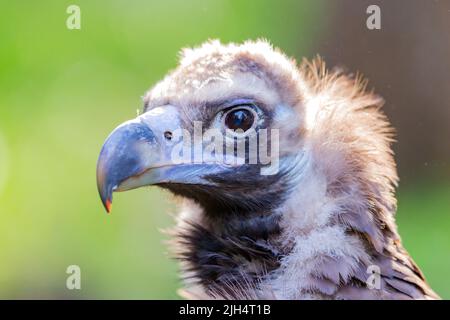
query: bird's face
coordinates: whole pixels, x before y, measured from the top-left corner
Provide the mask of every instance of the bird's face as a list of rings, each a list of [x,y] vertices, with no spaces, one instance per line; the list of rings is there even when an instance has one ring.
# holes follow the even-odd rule
[[[270,50],[270,56],[262,54],[260,48],[254,52],[231,46],[224,47],[215,42],[187,54],[178,68],[148,92],[145,98],[145,106],[142,114],[135,119],[121,124],[107,138],[99,157],[97,171],[98,190],[106,209],[110,211],[113,191],[122,191],[149,185],[158,185],[182,196],[190,198],[199,203],[206,211],[214,214],[269,210],[278,205],[295,178],[302,152],[303,116],[300,96],[290,62],[283,56]]]

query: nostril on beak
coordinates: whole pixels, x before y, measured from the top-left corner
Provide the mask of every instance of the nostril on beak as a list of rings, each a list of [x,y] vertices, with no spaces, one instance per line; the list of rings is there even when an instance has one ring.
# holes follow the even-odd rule
[[[164,134],[165,139],[169,140],[169,142],[172,138],[172,132],[169,131],[165,131]]]

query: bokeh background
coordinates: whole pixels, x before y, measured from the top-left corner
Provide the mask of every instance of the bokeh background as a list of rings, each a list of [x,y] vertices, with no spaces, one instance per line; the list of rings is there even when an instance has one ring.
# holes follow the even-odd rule
[[[238,0],[100,1],[75,0],[69,1],[2,1],[0,5],[0,298],[125,299],[176,299],[179,283],[176,263],[169,259],[160,230],[173,224],[169,213],[175,212],[167,194],[154,188],[131,191],[116,197],[113,214],[106,216],[98,198],[95,179],[96,160],[105,137],[119,123],[135,116],[144,92],[170,69],[176,67],[177,53],[181,47],[197,45],[210,38],[218,38],[225,42],[265,37],[296,59],[322,54],[331,66],[342,65],[351,72],[360,71],[370,79],[370,86],[386,98],[385,110],[397,130],[399,142],[395,146],[400,175],[398,223],[405,245],[422,269],[433,287],[444,299],[450,296],[450,1],[298,1]],[[368,4],[379,4],[382,15],[382,30],[370,31],[365,26]],[[73,264],[80,265],[82,274],[82,290],[66,290],[66,267]],[[68,30],[66,9],[71,3],[81,7],[81,30]]]

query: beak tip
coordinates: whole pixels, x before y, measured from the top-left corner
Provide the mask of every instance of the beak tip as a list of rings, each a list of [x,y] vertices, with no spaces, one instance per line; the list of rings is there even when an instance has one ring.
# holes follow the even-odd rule
[[[112,203],[113,193],[122,182],[142,172],[147,163],[151,162],[149,159],[149,153],[155,152],[157,145],[156,136],[148,126],[140,121],[129,121],[117,127],[108,137],[105,141],[101,149],[97,162],[97,188],[103,205],[106,211],[110,213],[112,209]]]
[[[111,213],[112,207],[112,203],[108,198],[105,203],[105,208],[108,214]]]

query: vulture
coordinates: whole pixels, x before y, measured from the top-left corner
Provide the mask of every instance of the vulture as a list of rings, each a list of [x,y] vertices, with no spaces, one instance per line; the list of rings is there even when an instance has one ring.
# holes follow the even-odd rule
[[[391,144],[394,138],[393,130],[382,110],[383,99],[367,88],[367,81],[359,75],[349,75],[339,69],[328,70],[320,57],[298,63],[264,40],[225,44],[217,40],[211,40],[196,48],[182,50],[179,65],[146,93],[142,112],[137,117],[118,126],[107,138],[100,153],[97,165],[97,183],[100,196],[107,211],[112,210],[112,193],[154,184],[173,193],[179,205],[175,226],[170,231],[170,248],[179,263],[185,289],[180,290],[181,296],[192,299],[440,299],[427,283],[422,272],[402,245],[394,218],[396,207],[395,190],[398,180]]]

